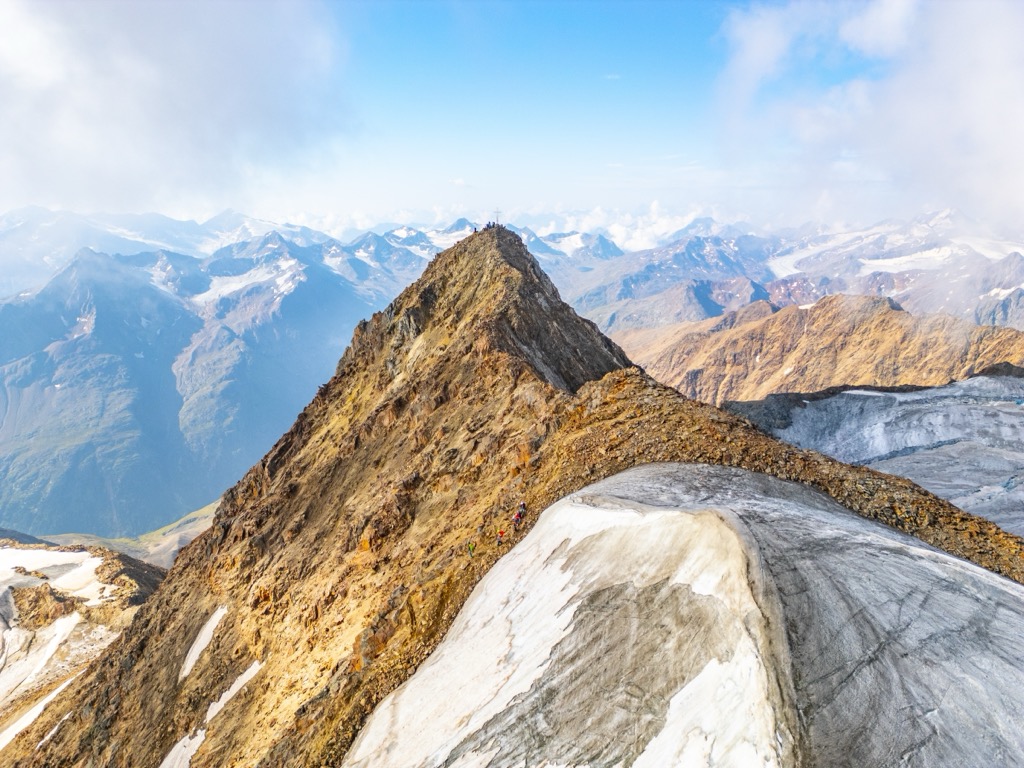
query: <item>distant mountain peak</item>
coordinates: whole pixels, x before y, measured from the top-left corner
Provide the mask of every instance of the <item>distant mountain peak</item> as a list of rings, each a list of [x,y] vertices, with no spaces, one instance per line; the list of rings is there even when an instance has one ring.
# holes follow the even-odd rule
[[[461,217],[440,232],[443,234],[451,234],[465,231],[468,229],[472,229],[476,228],[476,225],[465,217]]]

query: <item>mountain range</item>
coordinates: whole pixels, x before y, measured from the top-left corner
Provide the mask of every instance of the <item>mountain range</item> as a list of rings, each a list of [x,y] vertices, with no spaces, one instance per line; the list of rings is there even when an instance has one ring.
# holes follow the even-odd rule
[[[379,309],[418,276],[433,256],[479,228],[465,218],[439,229],[400,225],[362,233],[347,243],[307,227],[275,224],[228,211],[201,224],[157,216],[93,215],[25,209],[0,216],[0,257],[9,289],[21,291],[0,306],[0,525],[38,535],[73,532],[106,536],[135,536],[169,523],[212,501],[266,451],[327,378],[359,318]],[[884,365],[843,346],[850,359],[834,366],[846,376],[801,381],[793,371],[825,370],[831,330],[818,326],[787,354],[798,363],[754,366],[709,357],[700,363],[702,383],[682,384],[681,351],[667,352],[676,322],[714,318],[712,338],[734,344],[742,322],[789,304],[822,300],[817,317],[837,292],[856,291],[889,298],[914,311],[951,310],[962,321],[1014,325],[1023,277],[1017,240],[998,238],[953,211],[905,223],[887,222],[863,231],[837,232],[814,228],[759,235],[746,225],[697,219],[652,250],[626,253],[601,232],[537,232],[512,226],[571,305],[619,340],[656,376],[708,401],[843,384],[941,383],[1003,360],[994,341],[984,355],[972,348],[941,363],[937,353],[928,379],[919,379],[917,357],[889,354]],[[766,323],[778,353],[796,329],[783,323],[796,309],[784,309]]]
[[[367,232],[346,245],[304,227],[280,227],[228,212],[201,225],[159,217],[89,217],[31,209],[6,215],[0,222],[0,247],[5,258],[32,265],[35,276],[62,265],[41,289],[27,291],[0,303],[0,471],[0,520],[13,529],[38,534],[78,531],[99,536],[137,535],[170,522],[213,500],[269,448],[330,374],[357,321],[380,308],[418,276],[432,255],[475,229],[465,218],[427,234],[404,226],[382,234]],[[550,240],[585,251],[611,247],[605,240],[572,234],[555,234]],[[126,256],[83,249],[69,257],[68,242],[123,249]],[[548,256],[562,252],[546,245]]]
[[[120,637],[22,729],[0,756],[0,765],[267,766],[326,765],[660,765],[691,762],[734,765],[1014,763],[1024,759],[1014,726],[1022,715],[1024,541],[902,480],[780,443],[736,416],[684,397],[633,366],[620,348],[567,306],[519,237],[503,227],[489,227],[443,251],[395,301],[358,326],[334,373],[279,441],[224,497],[211,527],[182,551],[167,578]],[[526,520],[509,520],[522,500]]]
[[[759,400],[773,393],[813,392],[839,386],[858,386],[939,385],[962,379],[998,363],[1024,364],[1024,332],[1005,327],[976,325],[945,314],[910,314],[889,298],[831,295],[805,307],[789,306],[779,309],[764,300],[709,320],[621,332],[613,337],[654,377],[689,396],[720,405],[727,401]]]

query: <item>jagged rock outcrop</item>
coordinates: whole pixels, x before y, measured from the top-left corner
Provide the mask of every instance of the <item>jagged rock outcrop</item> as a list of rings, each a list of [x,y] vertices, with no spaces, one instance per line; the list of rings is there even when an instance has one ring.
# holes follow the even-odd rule
[[[335,374],[266,457],[225,496],[212,527],[182,551],[164,584],[118,641],[0,756],[0,765],[43,766],[178,766],[315,766],[339,764],[374,706],[411,675],[440,641],[477,581],[530,526],[508,531],[508,519],[521,498],[532,514],[574,490],[630,467],[657,461],[688,461],[742,467],[809,484],[866,517],[876,518],[1016,580],[1024,582],[1024,542],[902,481],[780,444],[736,417],[681,396],[630,365],[624,353],[565,305],[515,234],[492,226],[446,250],[388,309],[360,325]]]
[[[756,400],[778,392],[811,392],[839,386],[939,385],[964,378],[987,366],[1003,362],[1024,363],[1024,333],[1008,328],[974,325],[947,315],[911,315],[889,299],[833,294],[806,308],[791,306],[773,312],[767,303],[759,303],[710,321],[615,334],[616,341],[655,378],[689,396],[718,405],[728,400]]]

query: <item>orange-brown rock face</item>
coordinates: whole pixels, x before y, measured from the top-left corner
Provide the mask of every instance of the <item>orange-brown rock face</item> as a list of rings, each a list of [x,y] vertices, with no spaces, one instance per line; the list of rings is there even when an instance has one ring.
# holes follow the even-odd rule
[[[755,400],[779,392],[813,392],[835,386],[941,385],[1002,361],[1019,365],[1024,359],[1024,334],[1011,328],[975,326],[947,315],[911,315],[884,299],[837,295],[826,297],[807,309],[791,306],[773,313],[762,303],[713,320],[617,334],[615,338],[631,356],[655,378],[692,397],[716,404],[731,400]]]
[[[122,638],[0,757],[0,764],[44,766],[157,766],[174,750],[191,755],[191,766],[317,766],[338,764],[373,706],[408,677],[439,642],[477,580],[525,533],[537,512],[565,494],[629,466],[662,460],[695,461],[739,466],[810,483],[868,517],[876,517],[1019,580],[1024,580],[1023,543],[904,482],[777,443],[736,417],[683,397],[631,367],[623,352],[565,306],[516,236],[501,228],[489,228],[438,256],[423,276],[386,310],[360,326],[337,371],[274,449],[227,494],[212,528],[183,551],[167,579]],[[510,530],[509,519],[521,498],[528,504],[527,525]],[[41,750],[33,748],[59,724]]]

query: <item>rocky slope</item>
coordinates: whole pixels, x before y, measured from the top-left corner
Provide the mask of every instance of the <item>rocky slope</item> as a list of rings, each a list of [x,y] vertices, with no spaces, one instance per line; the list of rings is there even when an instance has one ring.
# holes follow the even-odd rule
[[[413,673],[444,636],[474,586],[549,504],[586,485],[630,467],[657,461],[689,461],[742,467],[811,485],[864,516],[875,518],[1018,581],[1024,580],[1024,542],[903,481],[780,444],[737,418],[683,397],[631,367],[623,352],[565,305],[515,234],[491,227],[444,251],[390,307],[359,326],[337,370],[283,438],[225,497],[212,528],[183,550],[159,592],[145,604],[127,631],[0,756],[2,766],[337,765],[375,706]],[[509,517],[520,498],[530,510],[526,527],[507,532]]]
[[[711,403],[761,399],[772,393],[817,391],[837,386],[939,385],[963,378],[986,367],[1005,361],[1019,366],[1024,360],[1024,333],[1013,329],[974,325],[947,315],[911,315],[889,300],[839,295],[825,297],[808,308],[789,306],[777,311],[763,302],[710,321],[614,334],[614,338],[650,375],[689,396]]]

